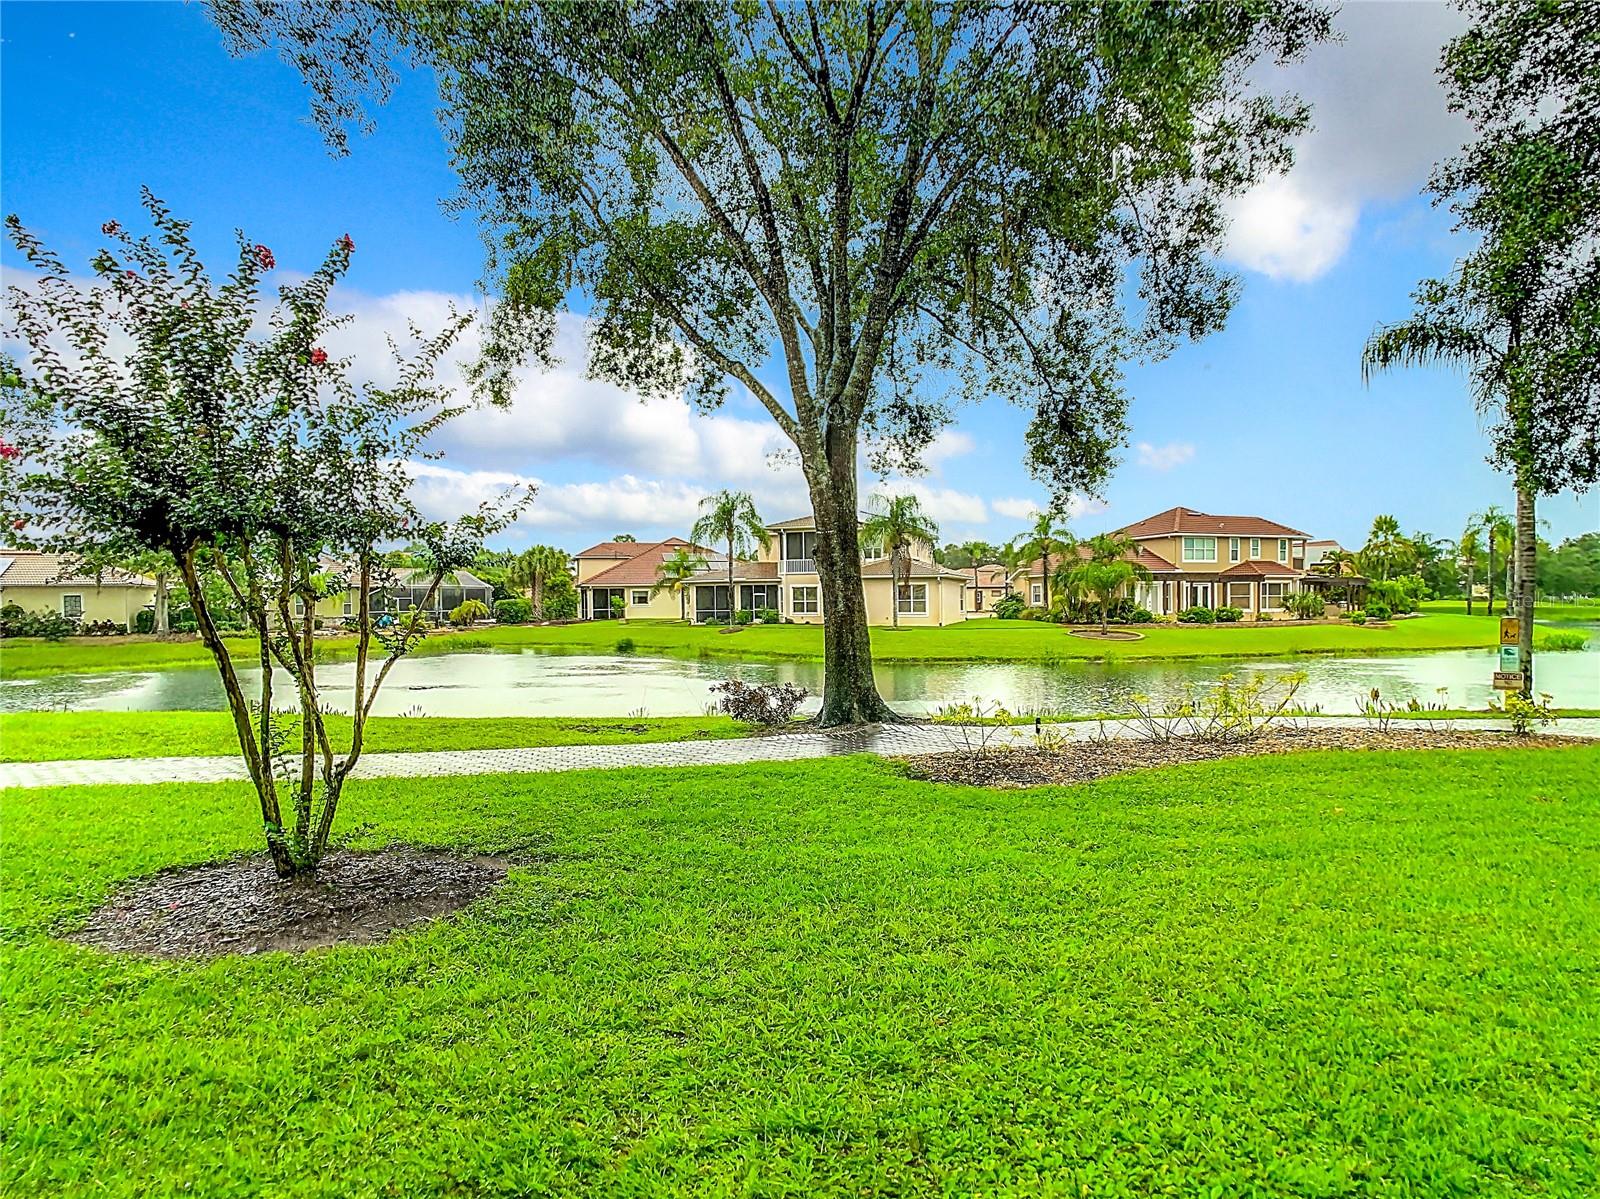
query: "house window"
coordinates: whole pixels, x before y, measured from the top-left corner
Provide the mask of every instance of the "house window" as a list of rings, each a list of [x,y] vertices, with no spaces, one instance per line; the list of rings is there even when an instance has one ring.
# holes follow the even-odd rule
[[[1266,581],[1263,585],[1263,607],[1276,609],[1282,607],[1284,598],[1289,592],[1289,583],[1282,581]]]
[[[1250,538],[1250,557],[1252,560],[1261,558],[1261,539],[1257,537]]]
[[[902,586],[897,589],[897,609],[900,614],[923,615],[927,614],[927,585],[918,583]]]
[[[1217,562],[1217,539],[1213,537],[1183,537],[1183,560],[1189,562]]]
[[[343,600],[342,611],[343,615],[348,616],[353,615],[354,609],[353,601],[349,598]]]
[[[1031,602],[1033,606],[1039,606],[1042,602],[1042,585],[1036,583],[1031,585]]]
[[[984,596],[982,590],[975,590],[975,611],[982,611],[984,608]]]
[[[1232,536],[1229,540],[1229,561],[1236,563],[1240,560],[1240,538]]]
[[[305,612],[304,600],[296,598],[293,603],[293,611],[296,616],[303,616]]]
[[[63,594],[61,598],[62,615],[67,618],[75,620],[81,618],[83,614],[83,598],[81,594]]]
[[[1277,560],[1281,563],[1286,563],[1288,559],[1288,539],[1284,538],[1280,538],[1277,542]]]
[[[881,560],[886,556],[881,543],[874,541],[862,543],[862,553],[863,559],[868,561]]]
[[[792,587],[791,594],[791,602],[792,612],[797,615],[814,615],[820,612],[819,594],[819,588],[815,586]]]
[[[645,605],[649,603],[650,597],[648,590],[632,590],[630,602],[635,605]]]

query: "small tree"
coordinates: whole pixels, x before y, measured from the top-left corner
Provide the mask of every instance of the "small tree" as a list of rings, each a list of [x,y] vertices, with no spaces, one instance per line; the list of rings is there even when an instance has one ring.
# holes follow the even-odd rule
[[[892,623],[898,628],[898,607],[901,586],[909,587],[909,571],[912,543],[919,540],[931,544],[938,535],[937,525],[921,508],[916,495],[904,495],[875,501],[874,509],[862,526],[861,541],[883,545],[890,561],[893,592]]]
[[[1058,513],[1051,509],[1038,514],[1031,529],[1026,551],[1027,556],[1039,562],[1043,580],[1042,586],[1043,606],[1048,609],[1051,603],[1052,555],[1058,548],[1064,553],[1072,551],[1075,544],[1074,535],[1064,526],[1058,524]]]
[[[1065,565],[1062,571],[1064,589],[1070,592],[1089,595],[1096,599],[1102,633],[1108,629],[1108,609],[1123,589],[1135,582],[1149,580],[1149,571],[1136,561],[1137,543],[1124,536],[1110,533],[1098,535],[1081,544],[1088,555]]]
[[[547,619],[545,612],[546,600],[545,591],[553,576],[568,571],[568,555],[561,548],[545,545],[535,545],[516,556],[507,571],[507,584],[527,590],[536,619]]]
[[[15,216],[6,218],[10,237],[39,274],[31,285],[8,289],[14,335],[30,349],[29,371],[5,364],[6,418],[27,440],[3,496],[28,511],[38,544],[95,561],[109,555],[170,554],[218,670],[277,873],[286,877],[315,870],[326,849],[344,784],[360,758],[366,721],[389,670],[427,633],[415,614],[379,629],[372,618],[373,596],[391,583],[379,547],[404,536],[416,537],[427,563],[429,604],[446,574],[471,563],[484,537],[514,517],[520,494],[451,525],[423,521],[410,503],[405,463],[453,410],[431,371],[471,318],[456,315],[399,360],[394,386],[352,385],[346,361],[333,358],[319,343],[344,319],[328,315],[328,293],[348,267],[354,243],[343,236],[305,281],[282,287],[270,307],[260,296],[261,277],[275,262],[267,246],[242,243],[229,279],[215,285],[196,255],[187,228],[146,190],[143,198],[156,235],[134,238],[113,221],[101,227],[110,242],[91,262],[99,282],[85,286]],[[313,634],[317,601],[351,589],[356,601],[355,705],[349,749],[334,750],[315,673]],[[248,696],[213,611],[216,580],[245,620],[261,673],[256,693]],[[292,680],[297,717],[286,717],[276,709],[275,665]]]
[[[680,600],[680,618],[687,620],[687,585],[705,566],[705,559],[679,547],[656,567],[657,578],[651,589],[652,598],[664,590],[677,595]]]
[[[701,514],[693,526],[690,535],[692,541],[708,545],[721,544],[727,548],[726,575],[729,594],[730,614],[738,608],[734,591],[735,560],[738,555],[754,555],[758,546],[765,549],[770,543],[770,536],[748,492],[724,490],[700,500]]]

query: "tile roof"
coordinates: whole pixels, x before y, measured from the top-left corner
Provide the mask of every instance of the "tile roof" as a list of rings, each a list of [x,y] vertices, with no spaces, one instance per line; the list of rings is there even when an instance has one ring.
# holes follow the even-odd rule
[[[1272,578],[1299,577],[1303,572],[1281,563],[1257,560],[1247,560],[1231,566],[1220,572],[1220,578]]]
[[[82,572],[68,555],[19,550],[0,550],[0,587],[32,586],[154,587],[153,580],[112,566],[100,572],[98,577],[92,572]]]
[[[1179,569],[1166,559],[1142,546],[1138,546],[1131,553],[1124,555],[1125,559],[1134,562],[1143,567],[1152,574],[1175,573],[1182,573]],[[1081,560],[1088,559],[1092,552],[1088,544],[1078,544],[1075,548],[1076,556]],[[1036,579],[1042,577],[1038,568],[1039,564],[1037,559],[1028,565],[1029,578]],[[1059,553],[1052,555],[1052,564],[1058,563],[1060,559]]]
[[[1183,507],[1175,507],[1120,529],[1122,534],[1135,539],[1169,536],[1177,534],[1247,536],[1280,536],[1303,537],[1309,536],[1302,531],[1255,516],[1212,515]]]
[[[766,525],[767,529],[782,530],[805,530],[816,528],[815,516],[807,515],[801,517],[793,518],[779,522],[771,522]]]
[[[604,541],[572,555],[575,559],[609,558],[623,560],[634,557],[647,550],[667,542],[642,542]],[[669,542],[685,544],[680,538],[670,538]]]
[[[674,537],[660,542],[635,545],[637,552],[618,564],[604,570],[581,583],[580,587],[653,586],[658,579],[657,566],[681,548],[692,554],[709,558],[715,551],[694,545],[680,538]],[[626,545],[631,543],[604,543]]]
[[[759,562],[739,559],[734,560],[734,582],[772,582],[778,579],[778,563],[774,561]],[[714,584],[727,582],[727,571],[726,560],[720,558],[710,562],[695,578],[696,583]]]
[[[909,563],[909,569],[906,577],[915,578],[953,578],[971,580],[967,573],[913,558]],[[891,576],[891,563],[889,559],[882,559],[863,564],[862,573],[863,578],[882,578]]]
[[[994,588],[1007,586],[1008,573],[1005,567],[996,565],[978,567],[976,588]],[[973,587],[972,570],[970,566],[961,572],[969,587]]]

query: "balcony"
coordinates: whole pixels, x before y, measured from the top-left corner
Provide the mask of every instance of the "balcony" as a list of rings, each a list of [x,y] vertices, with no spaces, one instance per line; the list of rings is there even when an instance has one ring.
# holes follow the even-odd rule
[[[816,573],[815,561],[811,558],[801,558],[799,559],[783,559],[780,573]]]

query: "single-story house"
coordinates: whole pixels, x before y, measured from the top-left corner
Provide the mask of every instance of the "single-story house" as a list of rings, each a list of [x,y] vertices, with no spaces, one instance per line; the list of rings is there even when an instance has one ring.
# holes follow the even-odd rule
[[[1013,590],[1011,573],[1002,565],[981,565],[975,571],[970,567],[961,572],[964,577],[965,606],[968,618],[992,615],[994,603]]]
[[[628,618],[651,619],[682,619],[684,600],[676,593],[667,589],[651,594],[659,579],[658,567],[681,550],[704,562],[716,556],[715,551],[695,545],[681,538],[673,537],[657,542],[608,541],[589,547],[574,556],[580,619],[614,619],[618,614],[613,600],[621,600],[621,615]]]
[[[112,567],[97,573],[83,571],[67,556],[36,551],[4,549],[0,551],[0,605],[15,604],[28,612],[50,611],[83,623],[107,621],[133,628],[137,613],[154,605],[155,582],[140,575]]]

